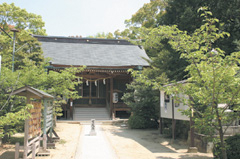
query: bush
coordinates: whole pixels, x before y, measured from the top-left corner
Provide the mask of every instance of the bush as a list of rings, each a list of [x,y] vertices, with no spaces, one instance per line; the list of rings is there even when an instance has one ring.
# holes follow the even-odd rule
[[[158,123],[157,122],[153,120],[149,120],[141,116],[134,115],[130,117],[128,121],[129,126],[134,129],[139,129],[152,128],[156,128],[158,127]]]
[[[226,144],[227,157],[230,159],[240,159],[240,134],[239,134],[229,137],[225,140]],[[216,142],[214,145],[213,154],[214,154],[214,158],[218,159],[222,159],[221,150],[219,146],[220,144],[220,142]]]
[[[131,84],[127,85],[127,88],[128,92],[124,93],[124,95],[121,99],[131,108],[131,112],[134,114],[129,119],[129,126],[132,128],[142,129],[151,128],[157,128],[158,124],[157,120],[159,119],[159,90],[154,90],[151,86],[147,86],[140,82],[134,81]]]
[[[183,139],[187,139],[188,137],[188,132],[190,128],[190,126],[189,121],[186,121],[176,120],[175,131],[176,138]],[[172,119],[164,119],[166,118],[162,119],[163,121],[163,133],[165,136],[166,137],[170,137],[168,138],[172,137]]]
[[[227,155],[229,159],[240,159],[240,134],[239,134],[237,135],[236,135],[229,137],[226,139],[227,147]]]

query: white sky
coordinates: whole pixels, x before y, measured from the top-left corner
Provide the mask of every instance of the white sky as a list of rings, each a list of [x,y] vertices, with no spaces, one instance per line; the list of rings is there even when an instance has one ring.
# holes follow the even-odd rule
[[[142,7],[144,3],[149,3],[151,0],[0,0],[0,3],[7,2],[8,4],[13,3],[17,6],[21,8],[25,8],[29,12],[41,15],[45,24],[45,28],[48,35],[61,36],[71,36],[82,35],[83,37],[91,35],[95,35],[100,32],[113,32],[118,29],[123,30],[125,29],[124,21],[131,18],[132,15],[137,12],[138,9]]]

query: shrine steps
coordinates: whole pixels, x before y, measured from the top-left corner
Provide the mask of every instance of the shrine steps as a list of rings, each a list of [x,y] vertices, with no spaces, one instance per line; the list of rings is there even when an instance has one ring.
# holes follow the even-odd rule
[[[73,120],[76,121],[85,121],[93,119],[98,120],[110,120],[110,117],[107,109],[105,108],[87,108],[75,107],[73,113]]]

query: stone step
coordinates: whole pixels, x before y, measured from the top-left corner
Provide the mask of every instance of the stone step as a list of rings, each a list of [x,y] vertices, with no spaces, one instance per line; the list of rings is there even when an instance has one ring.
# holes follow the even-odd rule
[[[106,108],[74,108],[73,117],[74,121],[79,121],[95,119],[98,120],[110,120],[110,117]]]

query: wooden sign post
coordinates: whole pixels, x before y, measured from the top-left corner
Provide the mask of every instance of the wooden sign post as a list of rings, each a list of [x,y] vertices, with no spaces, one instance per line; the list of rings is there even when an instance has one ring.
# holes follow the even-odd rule
[[[24,150],[23,155],[23,159],[27,159],[30,154],[32,154],[32,159],[35,159],[36,154],[39,152],[40,148],[40,140],[42,140],[41,135],[41,114],[42,116],[41,110],[42,104],[41,102],[42,98],[45,102],[46,99],[51,100],[53,100],[54,97],[44,92],[34,88],[32,87],[27,86],[20,88],[12,92],[11,95],[15,95],[24,96],[27,98],[27,104],[31,104],[34,106],[33,107],[29,112],[31,116],[31,117],[25,120],[24,131],[24,145],[20,147],[19,143],[16,143],[15,152],[15,159],[19,159],[19,150]],[[31,98],[38,99],[40,100],[40,102],[31,102]],[[46,144],[47,140],[46,141],[46,136],[45,134],[45,139],[43,135],[43,145]],[[46,145],[44,149],[42,150],[46,152]],[[44,111],[46,106],[44,103]],[[44,120],[45,122],[45,117]]]

